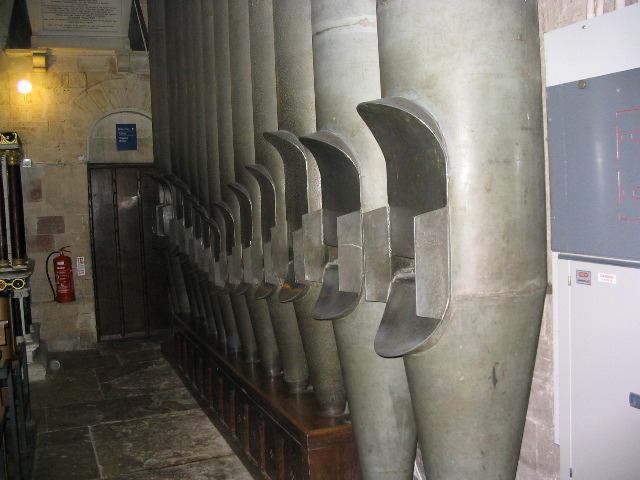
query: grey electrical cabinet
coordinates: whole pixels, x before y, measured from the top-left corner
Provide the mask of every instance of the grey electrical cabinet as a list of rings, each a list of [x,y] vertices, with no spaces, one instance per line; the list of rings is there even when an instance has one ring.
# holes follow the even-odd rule
[[[561,478],[585,480],[636,480],[640,478],[640,319],[637,303],[640,298],[640,54],[640,3],[574,25],[545,34],[545,57],[547,69],[547,98],[551,211],[551,236],[553,281],[556,383],[556,418],[561,456]]]
[[[561,340],[560,375],[560,438],[562,477],[583,480],[637,480],[640,476],[640,375],[640,317],[637,304],[640,282],[640,264],[634,267],[582,261],[559,255],[555,263],[556,287],[553,294],[558,296],[560,320],[558,331]]]
[[[640,260],[640,248],[638,242],[640,238],[640,67],[632,70],[562,84],[547,88],[551,195],[552,250],[594,256]]]

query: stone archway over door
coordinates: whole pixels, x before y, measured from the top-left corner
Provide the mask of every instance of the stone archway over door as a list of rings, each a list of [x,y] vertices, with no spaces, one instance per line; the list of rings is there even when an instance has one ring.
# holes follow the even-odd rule
[[[153,152],[152,123],[149,113],[143,110],[135,109],[112,109],[103,113],[95,119],[89,131],[87,147],[87,159],[89,163],[96,164],[108,163],[113,164],[154,163]],[[116,147],[116,130],[118,125],[136,125],[136,148],[130,150],[124,149],[119,151]]]

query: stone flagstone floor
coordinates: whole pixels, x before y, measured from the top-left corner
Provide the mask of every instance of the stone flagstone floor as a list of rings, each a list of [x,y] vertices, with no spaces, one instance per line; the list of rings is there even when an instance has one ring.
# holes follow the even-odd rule
[[[50,353],[49,358],[61,362],[60,371],[49,374],[46,380],[32,384],[32,404],[36,435],[32,480],[95,480],[99,479],[138,480],[192,479],[197,480],[251,480],[251,476],[219,432],[191,396],[161,352],[161,339],[140,339],[120,342],[99,343],[98,349],[63,353]]]

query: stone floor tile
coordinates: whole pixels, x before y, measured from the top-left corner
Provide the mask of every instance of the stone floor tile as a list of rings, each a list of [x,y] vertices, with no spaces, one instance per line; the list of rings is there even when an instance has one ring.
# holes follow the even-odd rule
[[[88,428],[73,429],[39,434],[36,441],[37,442],[33,475],[33,480],[88,480],[100,478],[99,472]]]
[[[79,403],[59,406],[49,407],[47,419],[47,426],[49,431],[63,430],[73,428],[86,427],[94,425],[100,421],[101,415],[99,404],[102,401]]]
[[[59,352],[49,353],[48,358],[49,362],[56,360],[60,363],[61,372],[67,372],[79,370],[89,370],[94,368],[116,366],[121,365],[118,357],[114,354],[107,354],[103,355],[99,350],[85,350],[83,351]]]
[[[101,388],[106,398],[113,398],[121,396],[128,396],[155,393],[163,391],[174,390],[183,387],[181,380],[166,360],[160,359],[152,361],[122,366],[95,370]]]
[[[47,408],[40,408],[32,405],[31,413],[32,421],[37,427],[39,433],[42,433],[48,431]]]
[[[252,480],[252,477],[239,459],[234,455],[230,455],[181,465],[158,469],[142,471],[126,475],[110,477],[110,480],[174,480],[178,479],[201,480]]]
[[[164,337],[150,337],[152,338],[138,339],[132,339],[120,341],[99,342],[97,348],[103,354],[119,354],[136,353],[141,351],[160,350]]]
[[[151,469],[183,464],[231,454],[231,449],[203,412],[199,409],[177,414],[160,415],[130,421],[101,424],[91,427],[91,431],[95,449],[102,472],[104,476],[114,476],[146,469]]]
[[[117,421],[131,420],[156,415],[180,412],[199,408],[198,404],[188,392],[183,390],[170,390],[170,391],[153,394],[122,397],[104,400],[101,404],[101,410],[102,414],[101,423],[107,423]]]
[[[79,358],[87,358],[99,356],[101,355],[100,349],[95,348],[78,350],[64,351],[47,351],[48,358],[55,358],[70,359],[75,360]]]
[[[30,388],[31,394],[32,406],[41,408],[79,403],[77,401],[90,402],[100,400],[104,398],[101,388],[95,375],[92,370],[81,370],[69,372],[60,372],[49,376],[46,381],[34,383]]]
[[[199,408],[197,403],[185,388],[152,394],[120,397],[87,403],[49,407],[46,428],[51,431],[86,426],[91,426],[103,423],[136,419],[155,415],[179,412]]]
[[[251,476],[181,382],[174,370],[162,356],[159,339],[136,339],[119,342],[100,343],[96,349],[52,354],[62,364],[62,368],[42,382],[32,384],[33,415],[38,434],[32,480],[93,480],[110,478],[126,480],[164,479],[217,479],[250,480]]]
[[[139,351],[123,352],[118,352],[115,354],[119,361],[121,365],[126,365],[134,363],[138,363],[156,360],[163,358],[162,353],[159,349],[144,349]]]
[[[171,411],[178,412],[193,409],[199,407],[198,403],[183,385],[179,388],[174,390],[159,392],[151,395],[154,401],[162,404],[166,408]]]

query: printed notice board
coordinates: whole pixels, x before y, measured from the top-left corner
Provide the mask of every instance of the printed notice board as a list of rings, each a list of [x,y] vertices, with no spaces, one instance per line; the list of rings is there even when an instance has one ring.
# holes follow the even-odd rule
[[[136,124],[116,124],[116,146],[118,151],[137,150],[137,135]]]

